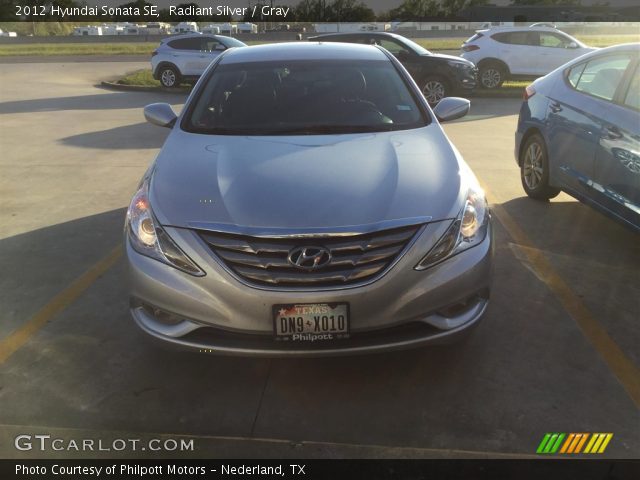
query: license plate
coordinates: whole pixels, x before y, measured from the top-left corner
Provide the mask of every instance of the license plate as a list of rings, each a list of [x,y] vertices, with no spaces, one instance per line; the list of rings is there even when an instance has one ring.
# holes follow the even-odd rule
[[[273,305],[274,332],[276,340],[284,341],[309,342],[344,339],[349,337],[349,305],[344,303],[322,304],[289,304]]]

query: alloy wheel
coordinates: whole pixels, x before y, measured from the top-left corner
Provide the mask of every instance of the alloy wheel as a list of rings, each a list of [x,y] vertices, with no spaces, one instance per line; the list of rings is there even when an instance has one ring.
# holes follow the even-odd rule
[[[443,83],[439,81],[435,80],[430,80],[425,83],[422,92],[429,104],[436,104],[445,97],[445,87]]]
[[[542,180],[544,171],[542,162],[543,154],[542,149],[538,143],[534,142],[529,145],[523,160],[523,177],[526,184],[529,189],[534,190],[539,186]]]
[[[482,71],[481,81],[483,86],[487,88],[496,88],[500,84],[501,78],[501,72],[495,68],[490,67]]]
[[[171,87],[175,84],[176,80],[176,76],[174,72],[170,69],[167,69],[162,72],[161,79],[161,83],[165,86],[167,87]]]

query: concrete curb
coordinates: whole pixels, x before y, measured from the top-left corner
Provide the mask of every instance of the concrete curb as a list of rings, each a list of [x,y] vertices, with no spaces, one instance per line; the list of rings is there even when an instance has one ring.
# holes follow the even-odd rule
[[[188,93],[190,90],[190,88],[184,87],[172,88],[136,85],[128,85],[116,83],[117,82],[101,81],[100,86],[111,89],[116,90],[123,91],[146,92],[153,92],[176,93]]]

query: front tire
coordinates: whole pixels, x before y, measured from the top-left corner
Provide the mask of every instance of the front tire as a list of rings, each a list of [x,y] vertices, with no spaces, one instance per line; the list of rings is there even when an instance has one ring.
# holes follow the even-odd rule
[[[160,70],[158,75],[160,82],[163,87],[170,88],[174,88],[180,85],[181,78],[180,74],[176,68],[172,66],[163,66]]]
[[[450,88],[447,82],[441,78],[436,76],[428,76],[422,83],[422,92],[425,98],[431,106],[435,106],[444,98],[450,95]]]
[[[560,193],[560,189],[553,187],[549,184],[549,164],[546,146],[543,138],[538,134],[534,134],[527,139],[520,155],[521,175],[522,186],[529,197],[538,200],[548,200],[555,197]]]
[[[490,89],[495,89],[501,87],[505,80],[507,74],[505,68],[497,62],[488,62],[480,65],[479,75],[480,83],[483,88]]]

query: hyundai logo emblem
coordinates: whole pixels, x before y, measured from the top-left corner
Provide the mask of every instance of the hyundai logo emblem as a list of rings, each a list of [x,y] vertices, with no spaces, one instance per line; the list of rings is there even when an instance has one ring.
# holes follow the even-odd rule
[[[289,263],[294,266],[301,269],[309,270],[309,271],[318,269],[329,264],[331,260],[331,253],[326,247],[307,246],[294,248],[289,252],[288,259]]]

